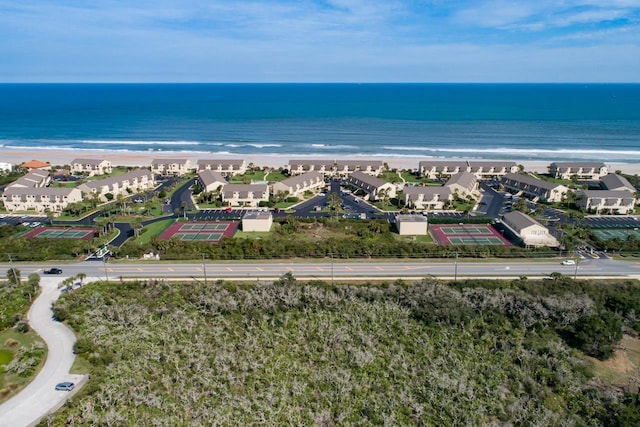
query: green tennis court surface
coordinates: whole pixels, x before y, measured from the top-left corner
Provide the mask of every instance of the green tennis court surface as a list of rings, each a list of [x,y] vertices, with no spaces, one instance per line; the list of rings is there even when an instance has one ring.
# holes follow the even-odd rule
[[[204,223],[202,224],[198,223],[192,224],[187,223],[180,226],[180,231],[186,231],[209,230],[214,230],[223,231],[225,230],[230,226],[227,224]]]
[[[596,229],[591,232],[597,237],[602,240],[611,240],[616,238],[622,240],[627,240],[628,237],[632,235],[639,239],[640,239],[640,230],[632,229],[623,230],[619,229]]]
[[[223,233],[202,232],[194,233],[183,233],[177,232],[172,236],[178,238],[183,241],[219,241],[223,237]]]
[[[500,238],[496,237],[489,236],[467,237],[455,237],[451,236],[447,238],[451,244],[462,245],[503,245],[504,243]]]
[[[62,229],[47,228],[40,230],[32,237],[47,238],[61,238],[80,239],[85,238],[89,234],[94,232],[93,230],[81,229],[82,230],[66,229]]]
[[[484,235],[493,233],[486,227],[469,227],[443,226],[439,228],[444,234],[449,235],[469,234],[473,234]]]

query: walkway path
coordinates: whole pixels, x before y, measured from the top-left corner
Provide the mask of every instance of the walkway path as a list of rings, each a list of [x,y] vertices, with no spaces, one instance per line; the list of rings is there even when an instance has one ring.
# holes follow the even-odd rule
[[[51,304],[61,295],[57,285],[64,278],[43,276],[41,280],[42,293],[34,302],[28,314],[29,325],[42,337],[48,347],[48,354],[44,367],[33,381],[18,394],[0,406],[0,426],[27,426],[34,425],[43,417],[61,407],[70,396],[74,394],[87,379],[87,375],[73,375],[69,373],[71,367],[74,361],[73,346],[76,339],[71,330],[61,323],[53,320],[52,315]],[[74,392],[55,391],[55,384],[65,381],[75,382],[76,386]]]

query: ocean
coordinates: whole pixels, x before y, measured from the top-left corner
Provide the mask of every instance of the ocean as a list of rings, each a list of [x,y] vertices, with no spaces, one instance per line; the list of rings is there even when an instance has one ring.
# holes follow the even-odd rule
[[[616,163],[640,163],[640,84],[0,84],[0,148],[72,150],[79,156],[82,150],[196,152],[209,159],[217,154],[278,156],[284,159],[320,157],[429,160],[433,158],[494,159],[522,161],[559,161],[586,160]]]

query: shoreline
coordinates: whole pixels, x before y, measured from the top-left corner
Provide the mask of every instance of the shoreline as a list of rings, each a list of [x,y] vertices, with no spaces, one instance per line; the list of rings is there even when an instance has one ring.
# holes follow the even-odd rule
[[[84,149],[78,150],[58,150],[41,147],[30,150],[0,147],[0,161],[15,165],[32,160],[37,160],[48,162],[54,166],[67,165],[77,158],[89,158],[109,160],[113,166],[137,166],[141,167],[150,166],[153,159],[189,159],[194,166],[199,159],[244,159],[248,164],[252,162],[255,166],[278,168],[286,166],[287,162],[294,159],[327,160],[348,160],[367,159],[379,160],[378,156],[353,155],[349,156],[325,155],[292,155],[286,157],[280,154],[257,154],[253,155],[239,154],[199,152],[169,151],[111,151]],[[482,159],[459,157],[440,157],[436,158],[425,156],[424,157],[402,158],[386,157],[382,159],[391,168],[414,170],[418,168],[418,162],[427,160],[450,161],[470,160],[477,161],[505,161],[505,159]],[[524,166],[527,172],[547,173],[549,164],[553,161],[533,160],[524,160],[515,158],[507,161],[513,161]],[[609,163],[605,161],[611,172],[619,170],[626,174],[633,175],[640,173],[640,164],[615,162]],[[583,161],[602,161],[597,159],[591,159]]]

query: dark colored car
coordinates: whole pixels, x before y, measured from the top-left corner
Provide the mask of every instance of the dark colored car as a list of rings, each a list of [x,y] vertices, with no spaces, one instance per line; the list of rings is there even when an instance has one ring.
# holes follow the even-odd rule
[[[54,267],[44,271],[45,274],[62,274],[62,269]]]
[[[74,388],[74,383],[70,382],[61,382],[63,383],[59,383],[55,386],[55,390],[58,391],[72,391]]]

